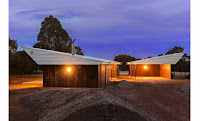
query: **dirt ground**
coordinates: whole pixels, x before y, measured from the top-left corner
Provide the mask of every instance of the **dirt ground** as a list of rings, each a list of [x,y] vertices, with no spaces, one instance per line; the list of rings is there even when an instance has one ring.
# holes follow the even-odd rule
[[[188,80],[174,80],[174,82],[164,83],[133,83],[133,86],[134,85],[132,89],[124,90],[119,90],[117,89],[114,91],[111,90],[110,93],[134,105],[138,108],[146,112],[161,121],[189,121],[190,117],[190,93],[188,87],[190,84]],[[187,87],[186,91],[180,90],[181,87],[181,89],[185,87],[186,84],[188,86]]]
[[[93,106],[89,108],[85,108],[80,110],[75,113],[74,113],[65,119],[63,120],[68,121],[70,120],[75,121],[92,121],[97,118],[103,121],[111,121],[109,120],[116,121],[121,121],[125,120],[130,121],[134,119],[136,121],[147,121],[146,119],[140,116],[135,112],[130,111],[123,107],[117,106],[111,105],[113,104],[109,104],[107,105],[103,105]],[[91,113],[88,113],[89,112]]]
[[[34,74],[30,75],[22,75],[10,76],[9,79],[9,90],[18,89],[33,88],[38,87],[42,87],[43,85],[43,81],[42,74]]]
[[[148,120],[171,121],[189,121],[190,117],[190,105],[189,80],[171,80],[164,83],[156,82],[127,82],[125,81],[119,85],[119,82],[109,82],[109,86],[105,88],[92,89],[90,88],[72,88],[44,87],[38,86],[38,82],[36,87],[27,86],[24,89],[24,82],[32,82],[27,84],[30,85],[35,82],[42,78],[38,75],[33,78],[31,76],[14,78],[10,78],[10,86],[12,87],[9,91],[9,117],[10,121],[35,121],[39,120],[43,121],[52,119],[53,120],[74,120],[78,121],[83,120],[132,120],[143,121]],[[16,82],[14,81],[19,80]]]

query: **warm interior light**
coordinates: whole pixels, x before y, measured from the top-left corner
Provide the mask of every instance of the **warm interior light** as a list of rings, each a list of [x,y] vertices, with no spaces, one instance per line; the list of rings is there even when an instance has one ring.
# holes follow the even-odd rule
[[[67,72],[71,72],[71,68],[69,66],[67,69]]]
[[[147,66],[144,66],[144,69],[147,69]]]

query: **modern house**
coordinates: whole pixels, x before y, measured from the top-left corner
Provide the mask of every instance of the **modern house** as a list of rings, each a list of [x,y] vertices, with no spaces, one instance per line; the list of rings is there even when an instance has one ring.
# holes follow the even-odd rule
[[[25,51],[41,68],[43,72],[43,86],[49,86],[72,87],[95,87],[93,88],[100,87],[106,85],[108,81],[112,81],[118,78],[118,74],[119,70],[118,65],[122,63],[114,61],[90,57],[87,56],[77,55],[73,53],[68,53],[55,51],[36,48],[22,47]],[[157,57],[140,60],[129,62],[126,63],[130,66],[129,76],[136,80],[136,77],[162,77],[166,78],[171,79],[171,64],[176,64],[185,53],[174,53],[176,54],[171,54]]]
[[[130,65],[130,76],[134,77],[141,76],[162,77],[166,78],[171,79],[171,64],[176,64],[181,58],[185,53],[183,51],[182,53],[178,53],[172,54],[161,56],[151,58],[140,60],[129,62],[126,63],[129,65]]]
[[[56,86],[65,87],[63,86],[70,87],[100,87],[105,85],[109,79],[110,78],[116,78],[117,76],[117,64],[120,64],[120,62],[113,61],[96,58],[85,56],[68,53],[55,51],[36,48],[25,47],[21,46],[25,51],[41,68],[43,72],[43,86]]]

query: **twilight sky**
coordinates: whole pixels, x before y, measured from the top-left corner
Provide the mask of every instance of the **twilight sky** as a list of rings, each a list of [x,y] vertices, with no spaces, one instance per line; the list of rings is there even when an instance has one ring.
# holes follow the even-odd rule
[[[37,36],[40,30],[40,24],[46,16],[53,15],[59,19],[63,27],[69,34],[72,38],[77,39],[75,43],[76,45],[81,47],[85,55],[95,57],[113,60],[116,55],[121,54],[128,54],[138,58],[144,58],[150,56],[156,56],[159,54],[164,53],[176,46],[180,46],[184,48],[186,53],[190,55],[190,0],[155,0],[151,1],[147,0],[101,0],[97,1],[93,0],[10,0],[9,7],[9,36],[13,39],[17,39],[19,47],[18,50],[22,50],[21,46],[27,46],[32,47],[37,41]]]

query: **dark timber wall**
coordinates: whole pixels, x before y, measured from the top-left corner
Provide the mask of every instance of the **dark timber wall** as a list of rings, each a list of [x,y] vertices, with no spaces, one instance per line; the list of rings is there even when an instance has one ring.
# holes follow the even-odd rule
[[[98,78],[99,82],[98,83],[98,87],[99,87],[105,86],[106,80],[106,76],[107,78],[107,83],[111,78],[112,75],[112,78],[117,78],[117,72],[118,74],[117,69],[117,64],[113,64],[111,65],[106,65],[107,73],[105,71],[105,65],[98,65]],[[111,67],[112,65],[112,69]]]
[[[98,87],[98,65],[86,65],[68,66],[50,65],[48,66],[41,66],[43,71],[43,86],[47,87],[50,86],[69,87]],[[71,72],[67,72],[67,67],[69,67],[71,68]]]
[[[105,71],[105,65],[98,65],[98,81],[99,79],[98,83],[98,87],[102,87],[105,86],[106,80],[105,81],[106,76]]]
[[[160,76],[160,65],[147,65],[146,64],[147,68],[148,69],[144,69],[144,67],[145,65],[139,65],[140,64],[136,65],[136,75],[135,72],[135,65],[130,65],[130,76],[136,76],[134,75],[139,76]]]

